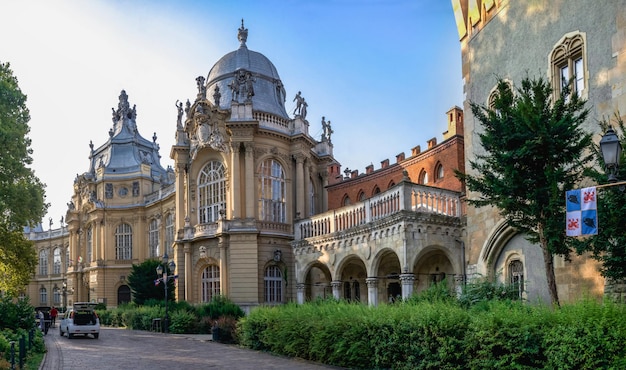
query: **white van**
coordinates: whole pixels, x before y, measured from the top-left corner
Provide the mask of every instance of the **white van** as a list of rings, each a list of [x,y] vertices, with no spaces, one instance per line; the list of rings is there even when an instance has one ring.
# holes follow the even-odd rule
[[[77,302],[66,313],[60,324],[60,335],[63,336],[66,332],[70,340],[76,335],[82,335],[86,336],[90,334],[96,339],[99,337],[100,325],[99,319],[95,310],[96,303],[82,302]]]

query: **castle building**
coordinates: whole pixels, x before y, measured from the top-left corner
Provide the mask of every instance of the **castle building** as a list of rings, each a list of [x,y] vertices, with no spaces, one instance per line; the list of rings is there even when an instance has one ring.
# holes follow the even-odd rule
[[[508,81],[514,88],[526,77],[541,77],[551,82],[556,95],[573,78],[573,90],[586,100],[590,113],[584,129],[595,134],[593,140],[599,141],[601,134],[597,122],[618,112],[625,118],[626,104],[626,0],[613,0],[594,4],[584,0],[553,1],[463,0],[451,0],[460,40],[465,99],[465,158],[468,162],[484,152],[479,140],[480,122],[472,115],[469,105],[472,102],[488,106],[498,78]],[[466,244],[469,274],[496,275],[503,281],[523,283],[527,299],[549,302],[549,296],[543,258],[540,247],[527,241],[522,234],[506,225],[496,209],[468,207]],[[571,301],[587,295],[599,297],[603,294],[605,282],[598,272],[595,261],[575,255],[571,262],[557,256],[554,261],[558,292],[561,301]],[[477,194],[468,191],[467,199],[477,198]],[[466,172],[473,174],[471,168],[466,163]]]
[[[25,231],[37,248],[40,263],[26,292],[34,304],[67,306],[78,301],[102,302],[111,308],[133,299],[127,280],[133,264],[167,255],[176,264],[176,299],[196,303],[209,302],[215,295],[225,295],[246,310],[261,305],[300,302],[326,295],[376,304],[410,294],[446,277],[452,283],[461,281],[464,268],[461,238],[464,226],[460,184],[453,175],[455,170],[463,171],[463,111],[456,106],[447,113],[448,127],[441,143],[431,138],[425,151],[413,147],[410,158],[400,153],[392,165],[385,161],[377,171],[371,165],[362,176],[353,171],[347,178],[339,176],[341,168],[333,156],[330,122],[322,121],[323,134],[319,141],[310,136],[306,102],[299,92],[292,118],[285,108],[286,90],[272,61],[247,47],[248,30],[242,25],[238,32],[239,48],[221,57],[206,76],[196,78],[197,95],[184,103],[177,101],[176,142],[169,152],[174,166],[163,168],[156,133],[150,141],[140,136],[140,123],[131,96],[122,90],[105,143],[97,147],[90,143],[90,168],[76,177],[67,215],[60,228],[46,231],[40,228]]]

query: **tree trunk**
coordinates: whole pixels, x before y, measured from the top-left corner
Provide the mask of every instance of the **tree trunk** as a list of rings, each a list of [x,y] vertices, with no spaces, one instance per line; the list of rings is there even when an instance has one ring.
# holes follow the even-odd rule
[[[538,227],[538,231],[540,242],[540,246],[542,250],[544,259],[544,263],[546,274],[547,282],[551,300],[552,305],[560,308],[559,300],[554,269],[553,256],[550,252],[548,248],[547,241],[544,235],[543,225],[539,224]]]

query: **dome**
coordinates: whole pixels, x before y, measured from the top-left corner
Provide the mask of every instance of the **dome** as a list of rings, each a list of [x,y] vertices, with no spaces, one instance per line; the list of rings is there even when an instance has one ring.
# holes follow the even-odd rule
[[[211,68],[207,80],[207,94],[209,98],[218,96],[220,109],[230,109],[232,100],[242,103],[247,100],[252,101],[253,111],[260,111],[273,114],[289,119],[284,105],[286,97],[284,88],[277,71],[272,62],[262,54],[248,49],[246,45],[247,32],[243,25],[238,31],[238,38],[240,42],[240,48],[225,55]],[[216,87],[220,93],[216,95]]]

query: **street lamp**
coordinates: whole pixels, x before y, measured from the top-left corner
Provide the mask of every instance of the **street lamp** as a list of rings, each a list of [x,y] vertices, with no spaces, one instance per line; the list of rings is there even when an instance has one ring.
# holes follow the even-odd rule
[[[166,252],[162,258],[163,264],[159,264],[156,269],[157,276],[162,276],[162,282],[164,286],[165,302],[165,308],[164,329],[164,333],[168,333],[169,322],[168,309],[168,280],[174,277],[174,275],[168,275],[168,269],[174,271],[176,267],[174,261],[170,261]]]
[[[600,147],[604,160],[605,165],[609,173],[608,178],[608,183],[614,183],[618,181],[617,174],[618,172],[622,149],[619,139],[612,127],[609,128],[600,141]]]
[[[65,312],[65,310],[67,306],[67,283],[64,281],[62,284],[63,305],[63,308]]]

